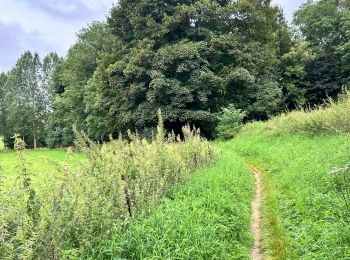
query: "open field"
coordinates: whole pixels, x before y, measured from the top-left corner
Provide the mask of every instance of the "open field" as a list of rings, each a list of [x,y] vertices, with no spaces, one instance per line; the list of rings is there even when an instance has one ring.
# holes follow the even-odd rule
[[[56,149],[52,150],[46,149],[41,150],[26,150],[24,153],[27,163],[28,168],[30,172],[38,177],[44,175],[56,174],[61,166],[68,165],[74,167],[78,166],[84,158],[83,154],[75,153],[67,153],[67,149]],[[16,176],[16,167],[17,163],[16,156],[16,152],[11,150],[6,150],[0,151],[0,173],[5,176]]]

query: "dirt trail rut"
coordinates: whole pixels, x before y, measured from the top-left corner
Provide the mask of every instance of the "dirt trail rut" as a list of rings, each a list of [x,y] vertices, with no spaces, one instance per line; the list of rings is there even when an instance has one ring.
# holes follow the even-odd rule
[[[251,256],[253,260],[261,260],[262,258],[261,247],[261,213],[260,208],[261,210],[262,196],[262,187],[261,174],[256,168],[252,167],[251,166],[251,171],[255,177],[255,185],[256,189],[255,193],[255,197],[251,204],[252,213],[251,232],[253,236],[254,240],[254,245],[252,249]]]

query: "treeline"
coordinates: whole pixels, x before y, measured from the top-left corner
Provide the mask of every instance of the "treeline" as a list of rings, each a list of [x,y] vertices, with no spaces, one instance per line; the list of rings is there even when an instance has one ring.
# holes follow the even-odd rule
[[[3,127],[2,133],[7,141],[14,131],[28,138],[44,138],[43,144],[51,147],[69,145],[73,142],[72,125],[86,132],[93,140],[106,140],[110,134],[114,136],[129,129],[138,130],[140,135],[151,136],[157,123],[157,110],[161,108],[165,122],[165,127],[179,133],[183,124],[193,124],[202,129],[203,134],[210,138],[215,137],[218,114],[223,107],[233,106],[246,112],[246,120],[265,119],[286,109],[321,103],[327,96],[336,97],[343,87],[350,84],[350,3],[345,0],[330,0],[308,1],[296,12],[293,27],[288,26],[282,10],[265,0],[186,0],[174,1],[147,0],[143,1],[121,0],[111,9],[106,23],[96,22],[78,32],[78,40],[70,49],[66,57],[58,63],[50,78],[50,90],[54,95],[51,100],[53,109],[44,114],[49,116],[39,120],[43,126],[43,135],[35,132],[32,117],[25,117],[24,128]],[[13,111],[13,118],[6,116],[7,105],[0,99],[3,120],[20,125],[24,115]],[[1,77],[0,89],[17,89],[8,83],[12,71]]]

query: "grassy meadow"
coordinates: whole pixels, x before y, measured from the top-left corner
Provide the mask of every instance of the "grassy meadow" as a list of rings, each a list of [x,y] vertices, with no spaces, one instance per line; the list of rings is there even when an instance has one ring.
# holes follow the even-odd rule
[[[263,247],[266,255],[275,259],[343,259],[350,254],[350,218],[348,209],[337,184],[337,176],[332,172],[335,167],[340,167],[350,162],[350,136],[345,134],[329,134],[313,136],[302,134],[291,135],[274,133],[268,128],[268,123],[250,125],[235,139],[233,147],[250,164],[260,169],[263,174],[265,193],[263,205]]]
[[[350,254],[350,174],[349,170],[350,154],[349,117],[350,105],[348,96],[337,103],[332,102],[314,111],[297,111],[281,115],[267,122],[247,123],[231,141],[209,142],[199,137],[198,131],[184,128],[184,142],[172,135],[164,139],[163,128],[159,128],[157,137],[151,142],[132,135],[129,142],[119,139],[101,147],[91,142],[82,134],[78,135],[77,147],[80,152],[69,153],[65,150],[40,150],[4,151],[0,152],[1,173],[5,180],[0,187],[2,202],[0,209],[0,256],[4,259],[22,258],[27,259],[76,259],[80,258],[95,259],[251,259],[253,237],[250,231],[251,215],[251,202],[254,198],[255,180],[249,168],[254,167],[261,172],[263,182],[262,223],[262,252],[265,259],[346,259]],[[18,179],[17,188],[8,189],[5,176]]]
[[[67,165],[74,167],[78,166],[80,162],[84,160],[84,155],[77,153],[68,153],[66,149],[45,149],[41,150],[26,150],[25,155],[27,162],[29,171],[38,176],[46,174],[53,174],[57,172],[57,168]],[[14,151],[0,150],[0,171],[3,175],[8,176],[15,176],[17,171],[16,168],[17,165],[16,154]]]

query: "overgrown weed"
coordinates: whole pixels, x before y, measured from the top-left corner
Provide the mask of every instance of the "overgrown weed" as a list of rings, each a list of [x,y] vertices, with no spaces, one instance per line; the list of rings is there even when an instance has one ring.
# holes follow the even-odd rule
[[[61,174],[50,173],[52,179],[43,185],[38,185],[34,188],[30,184],[30,174],[27,170],[23,142],[16,137],[16,144],[22,145],[18,149],[18,173],[22,182],[17,180],[13,186],[2,185],[0,191],[0,259],[47,259],[76,258],[83,253],[91,251],[94,246],[114,234],[122,234],[130,222],[131,217],[136,218],[148,212],[151,206],[159,202],[169,186],[186,181],[194,171],[212,162],[215,156],[215,152],[212,146],[205,140],[200,137],[199,130],[192,129],[188,126],[183,128],[183,140],[171,133],[166,139],[163,126],[160,118],[157,135],[151,141],[139,138],[137,134],[129,134],[130,140],[126,141],[121,138],[102,146],[90,141],[84,133],[76,133],[76,147],[87,156],[88,161],[77,169],[65,166],[60,169]]]

